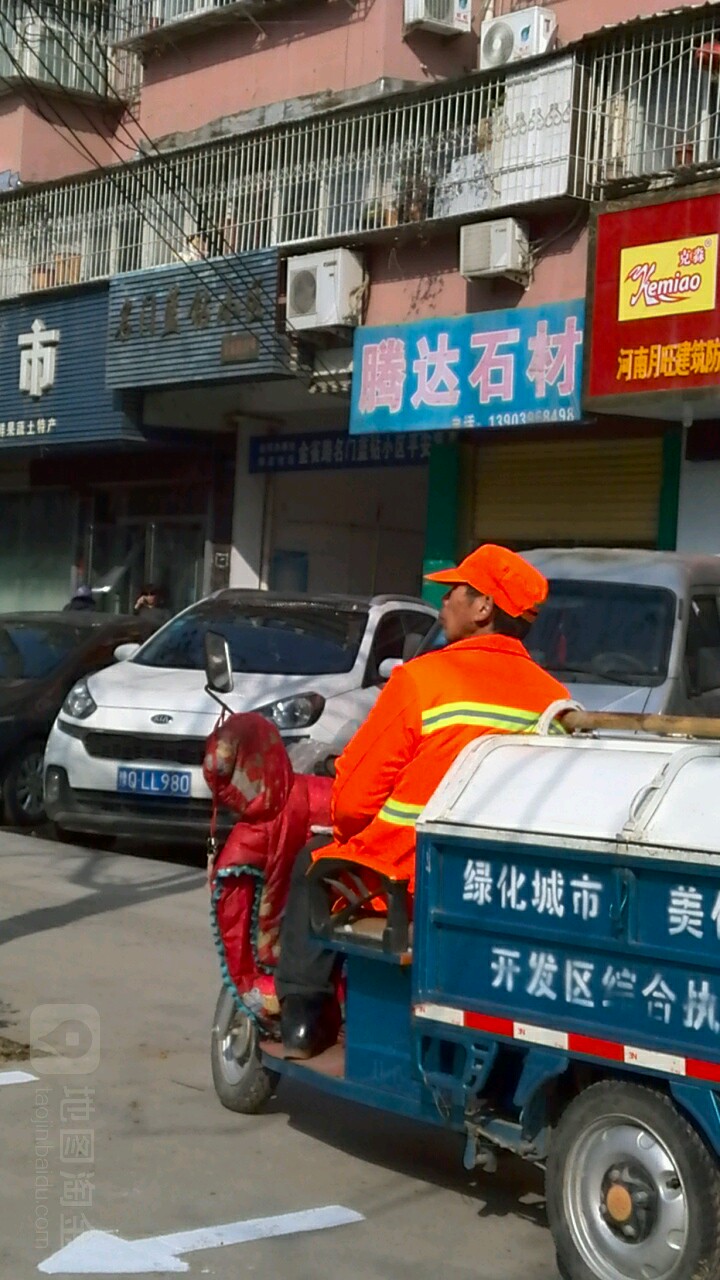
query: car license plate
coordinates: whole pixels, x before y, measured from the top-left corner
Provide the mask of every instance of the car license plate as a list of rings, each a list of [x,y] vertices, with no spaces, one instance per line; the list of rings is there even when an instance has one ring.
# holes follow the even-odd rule
[[[117,773],[117,791],[147,796],[171,796],[186,798],[191,796],[191,773],[187,771],[120,767]]]

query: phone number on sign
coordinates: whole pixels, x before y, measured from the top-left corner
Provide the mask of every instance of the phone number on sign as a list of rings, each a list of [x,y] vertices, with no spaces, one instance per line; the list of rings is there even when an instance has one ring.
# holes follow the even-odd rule
[[[575,410],[571,408],[561,408],[553,410],[546,410],[531,412],[507,413],[489,416],[489,425],[497,427],[527,424],[577,421],[577,416]]]

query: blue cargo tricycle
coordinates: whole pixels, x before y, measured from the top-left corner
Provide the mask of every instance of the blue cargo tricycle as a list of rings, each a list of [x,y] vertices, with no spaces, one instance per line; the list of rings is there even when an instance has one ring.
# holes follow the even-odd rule
[[[314,930],[345,960],[347,1017],[340,1043],[311,1061],[286,1060],[278,1043],[263,1039],[251,1015],[222,991],[213,1032],[213,1064],[222,1102],[238,1111],[256,1112],[285,1075],[353,1101],[464,1134],[466,1168],[494,1171],[499,1147],[544,1168],[549,1223],[564,1280],[717,1280],[720,1269],[720,743],[683,736],[549,734],[551,712],[538,735],[482,738],[465,749],[431,800],[418,825],[417,886],[411,924],[406,884],[385,882],[386,915],[368,915],[363,881],[350,864],[321,862],[314,868]]]

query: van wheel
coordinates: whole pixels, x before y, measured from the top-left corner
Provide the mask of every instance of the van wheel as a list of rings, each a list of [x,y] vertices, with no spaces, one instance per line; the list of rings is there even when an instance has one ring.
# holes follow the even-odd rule
[[[568,1105],[553,1136],[546,1171],[547,1211],[563,1280],[717,1280],[720,1275],[720,1178],[717,1165],[695,1129],[678,1111],[669,1097],[653,1089],[619,1081],[604,1081],[590,1087]]]
[[[215,1012],[211,1040],[211,1063],[214,1086],[222,1105],[231,1110],[244,1114],[256,1114],[262,1110],[276,1089],[280,1074],[268,1070],[263,1066],[260,1056],[257,1027],[248,1014],[239,1010],[230,992],[224,986],[220,993]]]

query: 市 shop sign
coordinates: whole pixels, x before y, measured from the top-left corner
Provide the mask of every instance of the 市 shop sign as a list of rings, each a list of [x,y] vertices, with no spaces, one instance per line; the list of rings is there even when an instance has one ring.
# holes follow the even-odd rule
[[[676,418],[682,416],[684,406],[691,403],[694,416],[716,416],[717,385],[720,372],[720,316],[718,312],[718,271],[720,263],[720,196],[700,194],[690,198],[618,210],[598,215],[596,237],[593,321],[586,370],[586,402],[594,408]]]
[[[0,449],[4,452],[14,448],[34,450],[57,446],[142,439],[131,407],[127,407],[105,385],[105,341],[108,301],[106,288],[93,288],[77,292],[7,301],[0,306]]]
[[[584,303],[578,300],[544,307],[482,313],[383,328],[359,329],[355,336],[353,385],[350,432],[354,434],[373,432],[423,431],[571,422],[579,419]]]

